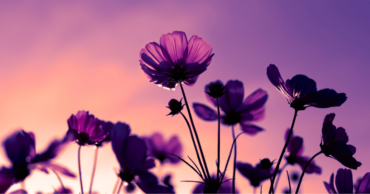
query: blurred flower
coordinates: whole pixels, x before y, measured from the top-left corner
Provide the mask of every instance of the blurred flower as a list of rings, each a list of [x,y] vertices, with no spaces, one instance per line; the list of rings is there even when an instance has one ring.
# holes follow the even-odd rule
[[[262,169],[266,170],[272,167],[273,163],[274,162],[272,162],[267,158],[263,159],[262,159],[259,164],[257,164],[258,167]]]
[[[286,162],[291,165],[298,164],[301,168],[303,170],[310,158],[305,156],[301,156],[303,152],[304,148],[303,143],[303,138],[294,135],[293,131],[289,142],[287,148],[289,155],[284,158],[288,161]],[[321,174],[321,168],[315,164],[314,160],[312,160],[308,166],[305,172],[305,173],[310,174],[312,173]],[[287,139],[288,135],[290,131],[288,128],[285,134],[285,142]]]
[[[205,91],[210,97],[215,98],[219,98],[224,95],[224,94],[226,91],[225,92],[225,88],[223,84],[220,80],[217,80],[217,81],[209,83],[207,86],[206,84]]]
[[[356,160],[353,156],[356,151],[355,147],[347,144],[348,140],[348,137],[346,133],[344,128],[341,127],[337,128],[332,123],[336,114],[332,113],[325,116],[322,131],[322,141],[320,145],[322,151],[327,157],[332,156],[338,161],[345,166],[352,169],[357,169],[357,167],[361,166],[361,163]]]
[[[300,177],[299,173],[297,172],[293,172],[291,176],[291,180],[294,182],[298,182],[298,181]]]
[[[166,116],[170,115],[174,116],[175,115],[179,113],[180,113],[183,108],[184,105],[182,105],[182,99],[179,101],[178,101],[175,99],[171,99],[168,104],[168,105],[167,109],[168,108],[172,111]]]
[[[347,97],[343,92],[338,94],[335,90],[329,89],[324,89],[317,91],[315,81],[311,79],[304,75],[298,75],[294,76],[291,80],[289,79],[284,82],[279,72],[278,68],[274,65],[270,64],[267,69],[267,75],[271,83],[282,93],[286,96],[288,101],[292,108],[299,110],[303,110],[310,106],[321,108],[326,108],[338,106],[342,105],[346,101]]]
[[[269,179],[269,175],[268,171],[260,168],[256,166],[257,167],[253,167],[251,164],[247,163],[237,162],[236,165],[237,170],[246,178],[247,178],[252,186],[256,188],[260,186],[261,182],[262,182],[265,180]],[[269,169],[271,175],[273,173],[274,169]]]
[[[251,94],[243,101],[244,96],[244,92],[243,83],[237,80],[229,80],[225,86],[225,90],[226,92],[223,96],[219,98],[219,105],[221,109],[224,113],[221,117],[221,123],[228,125],[234,125],[238,123],[240,124],[242,130],[248,134],[253,135],[263,130],[263,129],[257,126],[250,123],[252,121],[258,121],[263,119],[265,109],[264,105],[267,100],[268,96],[264,90],[260,89],[257,90]],[[193,107],[196,114],[202,119],[208,121],[215,121],[218,119],[217,112],[207,106],[200,103],[193,103]],[[207,98],[214,106],[218,106],[215,98],[210,98],[207,94]]]
[[[154,42],[148,43],[140,52],[140,64],[143,71],[148,75],[151,80],[149,81],[165,88],[175,88],[179,81],[183,82],[188,85],[193,85],[196,81],[199,75],[205,71],[210,64],[214,54],[211,54],[212,48],[208,43],[197,36],[193,35],[188,42],[185,33],[180,31],[173,31],[175,32],[162,35],[160,39],[160,45]]]
[[[173,193],[172,189],[165,186],[159,185],[158,179],[153,174],[148,171],[149,168],[153,167],[153,160],[147,158],[147,148],[144,140],[134,135],[130,135],[131,130],[128,124],[118,122],[114,126],[111,132],[111,140],[112,148],[120,165],[120,171],[118,175],[122,180],[128,183],[134,182],[143,192],[148,193]]]
[[[172,155],[171,154],[177,155],[177,156],[181,157],[182,153],[182,146],[180,141],[178,137],[176,136],[172,136],[168,142],[165,142],[161,133],[157,132],[147,138],[144,138],[145,141],[149,151],[149,155],[154,157],[158,159],[162,165],[166,163],[176,164],[176,163],[180,162],[180,159]]]
[[[74,178],[75,174],[68,169],[60,165],[50,162],[50,160],[56,157],[65,147],[68,143],[74,140],[74,133],[70,131],[67,132],[65,136],[61,139],[56,139],[51,142],[45,151],[44,151],[39,154],[36,153],[35,144],[35,135],[31,132],[28,133],[23,130],[17,130],[11,134],[3,141],[3,145],[5,150],[6,155],[12,164],[11,168],[2,167],[0,170],[0,193],[4,193],[12,184],[22,181],[28,176],[29,176],[32,170],[37,169],[47,173],[49,168],[62,174]]]
[[[8,194],[27,194],[29,193],[25,190],[23,189],[20,189],[13,191]]]
[[[71,115],[67,122],[68,122],[69,130],[75,131],[77,139],[77,143],[80,145],[91,144],[97,144],[103,140],[108,136],[108,132],[103,129],[102,124],[103,122],[98,119],[93,116],[95,115],[90,115],[88,111],[78,111],[76,115]]]
[[[360,179],[361,181],[354,189],[353,184],[353,180],[352,173],[350,169],[338,169],[335,179],[335,183],[337,190],[335,190],[334,183],[334,173],[332,173],[329,183],[325,182],[324,181],[324,185],[329,194],[333,194],[340,193],[353,193],[353,190],[355,190],[355,193],[370,193],[370,172],[367,173]]]
[[[56,189],[54,192],[54,194],[73,194],[73,190],[67,187],[63,187]]]
[[[113,129],[114,125],[112,122],[108,121],[101,121],[101,123],[103,131],[104,134],[108,134],[107,135],[103,140],[98,143],[96,143],[94,144],[98,147],[101,147],[104,143],[108,143],[112,141],[111,140],[110,134],[112,129]],[[91,141],[90,144],[92,143]]]
[[[224,183],[221,184],[217,192],[218,193],[232,193],[232,181],[227,181],[228,179],[225,175],[224,179]],[[204,183],[200,183],[196,185],[192,192],[194,194],[212,193],[213,193],[209,187],[205,184]],[[214,173],[211,177],[211,181],[215,184],[217,184],[217,178],[215,174]],[[236,188],[235,193],[239,193],[238,188],[237,190]]]

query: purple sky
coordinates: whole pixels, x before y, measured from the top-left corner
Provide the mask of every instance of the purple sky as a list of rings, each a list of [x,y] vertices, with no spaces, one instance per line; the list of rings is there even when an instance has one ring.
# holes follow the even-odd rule
[[[185,88],[190,101],[207,103],[203,91],[206,84],[219,78],[225,83],[232,78],[244,82],[245,94],[249,94],[258,88],[262,88],[270,94],[266,106],[266,118],[257,125],[264,127],[265,131],[253,137],[245,136],[240,138],[238,150],[240,161],[254,163],[265,157],[277,159],[283,146],[283,134],[290,125],[294,112],[283,97],[267,79],[266,68],[271,62],[277,66],[285,80],[297,74],[304,74],[316,81],[318,89],[331,88],[347,94],[348,99],[341,107],[325,109],[309,108],[298,115],[295,128],[295,134],[303,137],[305,148],[304,155],[311,156],[319,151],[322,123],[325,115],[332,112],[336,113],[334,125],[344,127],[349,135],[349,143],[357,147],[355,158],[364,164],[354,173],[354,180],[370,171],[370,160],[368,152],[370,132],[369,96],[370,70],[370,1],[365,1],[252,1],[160,1],[101,2],[95,1],[86,2],[64,1],[25,2],[13,1],[0,3],[0,138],[17,128],[36,132],[37,149],[43,149],[53,136],[61,136],[67,128],[66,119],[82,108],[103,119],[130,123],[135,134],[148,135],[160,129],[167,137],[177,133],[186,144],[184,156],[189,155],[195,157],[186,126],[180,117],[165,117],[168,111],[165,107],[171,98],[182,98],[178,87],[175,92],[162,89],[149,82],[139,66],[139,51],[149,42],[159,42],[160,35],[177,30],[184,31],[189,38],[195,34],[207,41],[213,48],[215,55],[207,71],[202,74],[194,86]],[[106,145],[100,153],[95,188],[102,193],[110,192],[115,182],[113,167],[118,167],[110,147]],[[314,161],[323,168],[322,176],[310,175],[304,177],[303,192],[326,192],[322,181],[328,181],[331,173],[343,167],[339,162],[321,155]],[[206,150],[209,163],[215,161],[216,123],[207,123],[197,118],[195,121]],[[175,183],[179,192],[188,193],[192,187],[192,183],[182,183],[181,180],[197,179],[194,173],[183,174],[189,171],[187,166],[179,164],[176,168],[166,167],[165,172],[175,169]],[[26,188],[33,192],[42,188],[35,186],[39,179],[50,179],[45,184],[50,186],[42,189],[47,192],[58,186],[56,178],[35,172],[26,182]],[[78,146],[72,145],[57,160],[77,172],[76,154]],[[92,160],[92,149],[86,148],[85,183],[87,188]],[[222,154],[226,156],[231,140],[230,128],[223,127],[222,135],[224,146]],[[253,192],[248,182],[238,174],[237,186],[244,192]],[[78,191],[78,181],[65,179],[66,184]],[[278,191],[286,184],[286,177],[282,177]],[[8,161],[1,155],[0,165],[7,165]],[[300,170],[297,166],[287,170]],[[17,189],[20,185],[16,185],[11,189]],[[268,184],[263,184],[266,191]]]

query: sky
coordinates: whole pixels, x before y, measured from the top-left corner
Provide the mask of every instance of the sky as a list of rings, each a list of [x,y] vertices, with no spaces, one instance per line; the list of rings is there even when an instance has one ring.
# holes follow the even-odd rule
[[[67,119],[79,110],[86,110],[103,120],[127,122],[135,135],[148,136],[159,130],[168,139],[173,135],[179,136],[184,146],[183,156],[196,157],[186,124],[180,116],[165,116],[170,112],[166,107],[169,99],[182,97],[179,87],[174,91],[165,90],[150,82],[139,66],[139,52],[148,42],[158,42],[161,35],[176,31],[184,31],[188,38],[196,34],[211,44],[215,55],[210,66],[199,78],[194,86],[185,88],[188,100],[209,105],[205,97],[204,86],[210,82],[220,80],[225,83],[229,80],[239,80],[243,82],[246,96],[260,87],[269,94],[264,120],[254,124],[264,127],[264,131],[254,136],[242,135],[238,143],[238,161],[256,164],[262,158],[278,159],[284,143],[284,132],[291,124],[294,112],[285,99],[269,81],[266,75],[266,69],[269,64],[275,64],[279,69],[283,79],[289,79],[298,74],[303,74],[316,81],[318,89],[331,88],[340,93],[346,93],[348,99],[342,106],[326,109],[310,108],[298,113],[294,133],[304,138],[304,155],[312,156],[319,151],[322,123],[326,114],[335,112],[334,125],[344,127],[349,137],[349,143],[357,147],[355,157],[363,165],[353,172],[354,180],[370,171],[370,158],[368,153],[370,132],[369,112],[370,54],[370,2],[364,0],[354,1],[241,1],[170,1],[166,0],[150,1],[68,1],[39,1],[35,2],[7,1],[0,2],[0,138],[3,139],[14,130],[22,129],[36,133],[36,151],[42,151],[54,137],[62,137],[68,128]],[[117,179],[116,172],[119,167],[110,145],[105,145],[99,152],[96,176],[93,190],[102,193],[111,193]],[[316,164],[322,167],[322,175],[306,175],[300,191],[307,193],[326,193],[323,181],[328,181],[331,174],[344,166],[330,158],[320,155],[315,160]],[[195,116],[195,122],[211,171],[215,172],[216,166],[212,165],[216,158],[217,123],[203,121]],[[185,164],[161,168],[161,173],[172,172],[177,193],[189,193],[195,185],[180,180],[200,180]],[[25,180],[25,188],[31,193],[38,191],[51,192],[60,185],[54,175],[35,172]],[[68,167],[77,174],[77,144],[72,144],[54,161]],[[94,151],[93,147],[82,147],[82,175],[86,189],[89,183]],[[221,166],[224,164],[231,144],[231,127],[221,126],[222,153]],[[237,173],[237,187],[243,193],[252,193],[253,189],[247,180]],[[65,184],[79,193],[79,180],[62,177]],[[10,166],[5,154],[0,154],[0,166]],[[281,177],[278,192],[287,186],[286,177]],[[300,171],[299,166],[287,167],[288,172]],[[20,188],[20,183],[11,187],[10,191]],[[265,182],[263,187],[266,192],[269,184]]]

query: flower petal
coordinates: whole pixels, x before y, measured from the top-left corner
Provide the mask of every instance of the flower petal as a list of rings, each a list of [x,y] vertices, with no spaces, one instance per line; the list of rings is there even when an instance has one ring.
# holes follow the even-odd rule
[[[35,151],[35,143],[34,136],[32,132],[28,133],[23,130],[17,130],[7,137],[3,143],[5,150],[7,156],[14,166],[15,165],[22,165],[26,164],[31,161],[31,159],[35,157],[36,152]]]
[[[186,60],[186,63],[190,64],[191,63],[196,63],[200,64],[207,60],[207,59],[210,55],[212,51],[212,47],[205,41],[201,38],[196,35],[193,35],[189,41],[188,46],[188,52]]]
[[[170,33],[162,35],[160,39],[160,44],[168,53],[170,57],[173,64],[181,64],[181,60],[185,60],[184,55],[188,45],[186,35],[184,32],[179,31],[175,31],[172,33]]]
[[[347,169],[338,169],[335,180],[335,182],[337,189],[338,193],[353,193],[353,185],[352,174],[351,170]]]
[[[248,122],[244,122],[240,123],[242,131],[250,135],[254,135],[258,133],[259,132],[263,131],[264,129],[255,125],[253,125]]]
[[[160,70],[162,71],[172,67],[169,63],[168,65],[168,63],[165,55],[168,54],[163,52],[163,48],[161,46],[154,42],[150,42],[152,43],[148,43],[140,52],[141,61],[140,62],[155,70],[159,71]]]
[[[134,135],[135,136],[129,136],[126,141],[127,141],[123,149],[123,163],[129,168],[130,172],[134,173],[135,172],[139,170],[145,169],[145,163],[147,156],[147,148],[146,144],[144,140]]]
[[[278,69],[274,64],[270,64],[267,69],[267,75],[271,83],[282,93],[287,97],[289,101],[292,101],[294,99],[293,96],[292,92],[287,86],[281,76]]]
[[[168,153],[171,153],[181,157],[182,151],[182,146],[180,141],[178,137],[179,136],[172,136],[169,141],[166,147],[166,151],[167,149]],[[174,164],[180,162],[180,161],[181,160],[176,157],[168,154],[168,159]]]
[[[333,172],[330,178],[330,182],[329,184],[326,182],[324,182],[325,187],[328,193],[331,194],[337,194],[337,193],[334,187],[334,174]]]
[[[197,116],[206,121],[214,121],[218,119],[218,115],[215,110],[212,109],[205,105],[198,103],[193,103],[193,108]]]
[[[76,174],[70,170],[68,168],[58,164],[46,162],[42,162],[37,164],[37,168],[43,171],[46,171],[43,169],[47,169],[49,168],[66,176],[72,178],[76,178]]]
[[[304,75],[295,75],[291,80],[287,80],[286,83],[287,87],[289,87],[292,92],[294,98],[295,97],[307,99],[308,97],[309,99],[317,92],[316,83],[315,81],[311,79]]]
[[[340,127],[338,128],[337,128],[334,140],[332,141],[340,141],[344,143],[347,143],[348,141],[348,137],[346,133],[344,128]]]
[[[287,148],[291,155],[298,156],[300,156],[303,151],[303,139],[301,137],[297,136],[295,137],[290,139],[290,141]]]
[[[309,103],[312,106],[320,108],[325,108],[341,106],[346,100],[347,98],[345,93],[340,93],[338,94],[335,90],[329,89],[322,89],[316,93],[315,97],[310,100]]]
[[[356,188],[356,193],[370,193],[370,172],[366,173],[361,179],[361,181],[357,189]]]
[[[231,110],[237,110],[242,104],[242,103],[244,96],[244,89],[243,84],[241,81],[237,80],[231,80],[227,82],[225,86],[226,93],[219,99],[219,103],[221,108],[224,112],[227,112]]]
[[[123,153],[123,147],[131,131],[130,126],[124,123],[118,122],[114,125],[114,126],[111,132],[112,148],[115,154],[117,159],[121,166],[122,166],[123,162],[124,162]]]
[[[14,177],[11,172],[11,169],[9,169],[5,167],[1,167],[0,172],[0,193],[5,193],[10,187],[13,183]]]
[[[238,110],[244,112],[259,109],[263,106],[264,106],[268,98],[267,92],[261,89],[258,89],[251,94],[244,100],[243,105]]]
[[[321,168],[315,164],[314,160],[312,160],[308,166],[305,173],[310,174],[312,173],[321,174]],[[297,162],[300,166],[302,170],[304,169],[306,165],[310,158],[306,157],[299,157]]]

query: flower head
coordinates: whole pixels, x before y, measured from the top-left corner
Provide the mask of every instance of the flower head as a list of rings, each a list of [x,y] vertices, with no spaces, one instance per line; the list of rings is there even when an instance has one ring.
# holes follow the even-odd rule
[[[102,125],[103,123],[102,121],[96,118],[87,111],[78,111],[76,115],[71,115],[67,122],[68,122],[69,130],[75,131],[77,142],[80,145],[93,144],[97,144],[104,140],[107,136],[108,136],[109,132],[104,130]]]
[[[298,164],[301,168],[303,170],[310,158],[302,155],[304,149],[303,142],[303,138],[294,135],[293,131],[289,142],[288,143],[287,149],[289,153],[290,154],[284,158],[288,161],[286,162],[291,165]],[[312,173],[321,174],[321,168],[315,164],[314,160],[312,160],[308,166],[305,172],[305,173],[310,174]],[[288,128],[285,134],[285,142],[287,139],[288,135],[290,131]]]
[[[272,162],[267,158],[265,158],[259,161],[261,162],[260,163],[256,165],[260,168],[266,170],[271,168],[273,164],[273,160]]]
[[[202,183],[198,183],[194,188],[192,192],[194,194],[212,193],[216,193],[214,192],[212,192],[211,188],[209,188],[206,184]],[[217,193],[232,193],[232,185],[231,181],[226,181],[220,185],[218,190]],[[214,173],[211,177],[211,180],[216,186],[217,182],[217,178],[215,174]],[[235,193],[239,193],[238,189],[234,189],[236,190]],[[226,177],[224,177],[224,180],[228,180],[228,178]]]
[[[357,169],[357,167],[361,166],[361,163],[356,160],[353,156],[356,151],[355,147],[347,144],[348,140],[348,137],[346,133],[344,128],[341,127],[337,128],[332,124],[335,115],[336,114],[332,113],[325,116],[322,131],[322,142],[320,145],[322,151],[327,157],[331,156],[341,163],[345,166],[352,169]]]
[[[159,160],[161,164],[169,163],[173,164],[177,164],[180,160],[180,159],[170,154],[178,155],[177,156],[181,157],[182,151],[182,146],[180,141],[178,137],[176,136],[172,136],[169,141],[165,142],[163,136],[161,133],[157,132],[145,139],[149,152],[149,155]]]
[[[162,35],[160,39],[160,44],[153,42],[147,44],[140,52],[140,64],[143,71],[148,75],[151,80],[150,81],[165,88],[174,88],[179,82],[183,82],[188,85],[193,85],[196,81],[199,75],[205,71],[210,64],[214,54],[211,54],[212,48],[208,43],[197,36],[193,35],[188,42],[185,32],[175,31],[174,32]]]
[[[329,183],[325,182],[324,181],[324,185],[328,193],[334,194],[339,193],[353,193],[353,190],[355,190],[355,193],[370,193],[370,172],[366,173],[360,180],[360,184],[359,182],[354,188],[353,184],[353,180],[352,173],[350,169],[338,169],[335,179],[335,183],[337,190],[335,189],[334,184],[334,173],[331,175]]]
[[[256,188],[260,186],[261,182],[262,182],[265,180],[269,179],[269,175],[268,171],[260,168],[256,166],[257,167],[253,167],[251,164],[247,163],[237,162],[236,165],[237,170],[246,178],[249,180],[251,185]],[[270,173],[271,175],[274,169],[269,169]]]
[[[297,110],[303,110],[310,106],[321,108],[326,108],[338,106],[342,105],[346,101],[347,97],[343,92],[338,94],[335,90],[329,89],[324,89],[317,91],[316,82],[304,75],[298,75],[294,76],[291,80],[289,79],[284,82],[279,72],[278,68],[274,65],[270,64],[267,69],[267,75],[270,81],[279,91],[285,95],[291,107]]]
[[[231,80],[226,83],[225,88],[225,94],[219,98],[219,105],[221,109],[224,113],[221,117],[221,122],[226,125],[235,125],[239,123],[243,131],[251,135],[253,135],[263,130],[262,128],[255,125],[251,124],[252,121],[258,121],[263,119],[265,107],[264,106],[267,100],[268,96],[264,90],[260,89],[257,90],[251,94],[243,101],[244,95],[244,90],[243,83],[237,80]],[[217,112],[211,108],[207,106],[200,103],[193,103],[193,107],[196,114],[202,119],[208,121],[215,121],[218,119]],[[217,102],[215,98],[210,98],[207,94],[207,99],[215,106],[217,106]]]
[[[171,99],[168,104],[167,108],[168,108],[172,111],[166,116],[171,115],[173,116],[181,112],[183,108],[184,105],[182,105],[182,99],[179,101],[178,101],[175,99]]]
[[[218,80],[214,82],[209,83],[211,84],[206,85],[205,90],[205,91],[210,97],[215,98],[219,98],[225,94],[223,93],[227,92],[225,90],[225,88],[223,84],[220,80]]]

